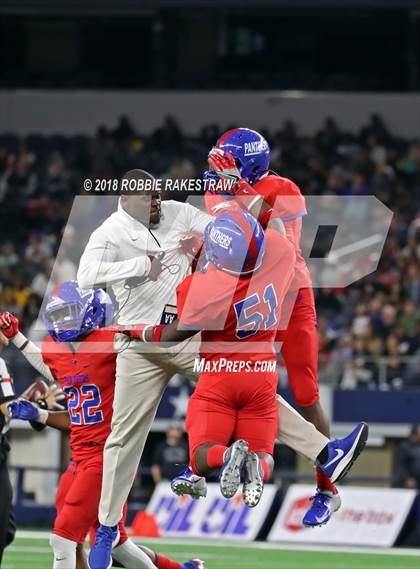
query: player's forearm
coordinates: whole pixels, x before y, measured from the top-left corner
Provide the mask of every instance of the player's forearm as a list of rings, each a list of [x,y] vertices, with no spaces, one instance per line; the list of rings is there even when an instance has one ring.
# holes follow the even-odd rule
[[[182,342],[198,333],[198,330],[185,329],[179,321],[175,321],[169,325],[165,326],[162,332],[161,338],[161,342],[176,343]]]
[[[54,381],[54,378],[49,367],[44,363],[41,352],[40,348],[33,343],[29,340],[21,332],[17,332],[19,333],[11,340],[14,345],[20,350],[22,354],[25,358],[43,377],[49,381]]]
[[[197,334],[198,330],[184,329],[178,320],[175,321],[167,325],[149,326],[144,329],[143,336],[143,340],[146,342],[159,343],[163,344],[168,343],[180,343]]]
[[[71,427],[70,417],[67,411],[58,411],[54,412],[48,411],[48,417],[45,424],[53,428],[64,431],[69,431]]]
[[[11,418],[29,422],[37,430],[41,430],[47,425],[60,430],[68,431],[70,428],[70,418],[67,410],[53,411],[46,408],[46,404],[45,400],[41,399],[36,403],[23,398],[18,398],[11,401],[7,404],[7,413]],[[37,428],[38,426],[42,428]]]

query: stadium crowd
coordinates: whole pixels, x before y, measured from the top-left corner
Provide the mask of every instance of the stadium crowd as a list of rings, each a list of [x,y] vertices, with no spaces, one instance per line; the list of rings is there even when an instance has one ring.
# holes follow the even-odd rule
[[[377,271],[346,289],[320,289],[316,291],[319,326],[320,356],[320,380],[339,382],[342,388],[397,389],[407,386],[420,388],[420,286],[419,251],[420,142],[404,140],[393,135],[379,116],[372,116],[370,122],[356,134],[342,131],[334,120],[328,118],[320,131],[310,138],[301,135],[291,120],[276,131],[260,129],[272,146],[272,170],[295,181],[306,195],[375,195],[394,212],[392,224]],[[224,129],[216,125],[205,126],[197,137],[186,136],[174,118],[167,117],[163,125],[146,137],[126,117],[122,117],[115,129],[99,126],[95,136],[44,136],[37,133],[22,139],[10,134],[0,134],[0,222],[4,238],[0,244],[0,306],[18,315],[28,336],[36,322],[57,249],[61,241],[64,248],[76,238],[70,225],[63,234],[74,196],[81,193],[84,178],[116,178],[132,167],[141,167],[161,177],[178,179],[198,177],[205,168],[207,152]],[[75,279],[78,259],[62,255],[54,270],[56,280]],[[171,196],[176,199],[185,199],[185,193]]]

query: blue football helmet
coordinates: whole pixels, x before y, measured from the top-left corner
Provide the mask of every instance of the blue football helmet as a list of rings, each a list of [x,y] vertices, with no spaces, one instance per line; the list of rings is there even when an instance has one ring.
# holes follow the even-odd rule
[[[87,334],[96,328],[104,327],[107,323],[112,321],[113,313],[113,305],[111,299],[107,293],[101,289],[92,289],[82,290],[76,281],[69,281],[56,286],[51,294],[43,313],[44,323],[48,332],[55,341],[74,341]]]
[[[240,210],[222,213],[206,226],[204,238],[204,249],[206,260],[222,271],[238,275],[245,275],[256,271],[261,265],[265,250],[265,240],[263,228],[260,224],[252,215]]]
[[[235,128],[224,133],[219,139],[216,144],[216,148],[230,152],[235,160],[237,166],[242,177],[251,185],[261,178],[269,170],[270,154],[270,148],[268,142],[262,135],[255,131],[247,128]]]

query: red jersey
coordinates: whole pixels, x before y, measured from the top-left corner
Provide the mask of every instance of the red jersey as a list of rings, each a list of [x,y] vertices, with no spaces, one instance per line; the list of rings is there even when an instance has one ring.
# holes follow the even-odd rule
[[[83,338],[78,344],[77,349],[73,350],[72,346],[76,343],[64,342],[55,342],[49,335],[42,345],[42,356],[45,363],[50,369],[54,377],[60,384],[66,394],[68,410],[71,422],[70,437],[70,444],[72,452],[72,458],[77,461],[91,456],[93,451],[102,451],[106,440],[111,430],[112,409],[114,394],[116,367],[116,353],[113,347],[115,332],[104,329],[98,329]]]
[[[289,239],[294,245],[296,254],[295,271],[294,277],[291,283],[290,290],[297,290],[301,288],[312,288],[312,282],[309,270],[302,254],[300,243],[301,239],[302,225],[302,217],[307,214],[305,199],[297,185],[289,179],[281,177],[277,175],[269,174],[255,183],[253,187],[274,210],[284,223],[287,235]],[[217,207],[221,202],[226,201],[226,196],[213,194],[207,192],[205,196],[206,206],[209,213],[214,215],[217,211]]]
[[[274,345],[280,314],[281,303],[290,285],[294,270],[295,258],[294,250],[289,240],[273,230],[268,229],[265,233],[265,253],[261,267],[251,275],[239,277],[217,269],[210,262],[205,272],[196,272],[185,279],[177,288],[177,304],[180,323],[183,327],[202,330],[201,356],[208,360],[224,358],[235,359],[275,359]]]

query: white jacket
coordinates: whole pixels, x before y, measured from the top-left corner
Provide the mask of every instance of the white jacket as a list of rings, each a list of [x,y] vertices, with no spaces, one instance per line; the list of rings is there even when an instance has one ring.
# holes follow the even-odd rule
[[[130,324],[142,322],[153,324],[159,323],[166,304],[176,305],[176,288],[190,272],[190,258],[179,250],[180,239],[187,235],[202,236],[206,226],[213,218],[188,204],[168,200],[161,203],[162,218],[158,226],[150,229],[127,214],[120,204],[117,212],[113,213],[100,227],[93,232],[80,260],[77,279],[82,288],[101,287],[111,290],[117,302],[117,322],[121,324]],[[127,287],[127,278],[148,276],[150,268],[149,256],[153,256],[162,251],[166,252],[163,259],[164,269],[155,282],[147,280],[139,286],[130,290]]]

